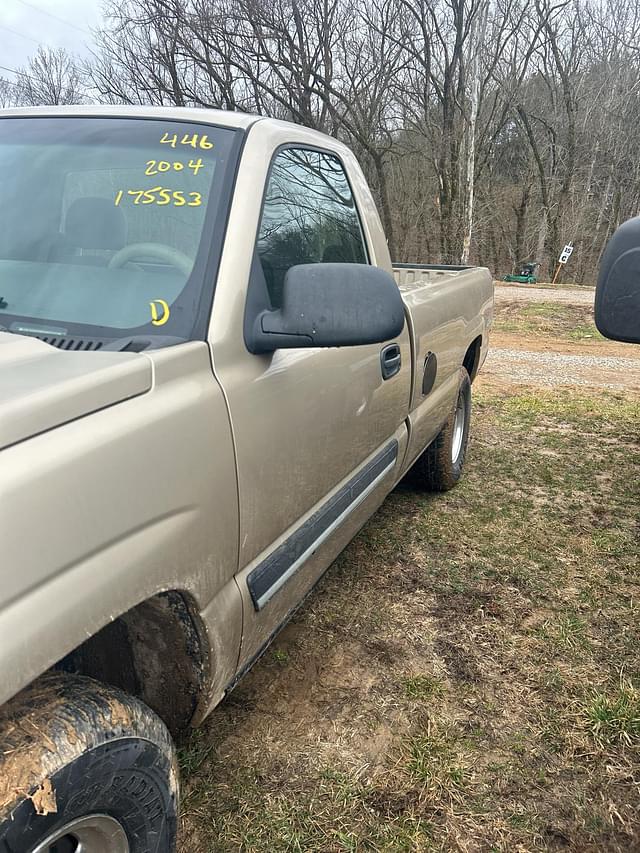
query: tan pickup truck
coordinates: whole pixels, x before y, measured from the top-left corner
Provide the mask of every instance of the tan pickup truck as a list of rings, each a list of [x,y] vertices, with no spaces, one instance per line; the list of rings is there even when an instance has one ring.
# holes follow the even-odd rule
[[[493,280],[486,269],[393,265],[370,191],[352,152],[336,140],[292,124],[240,114],[184,109],[82,107],[0,112],[0,803],[0,850],[10,853],[165,853],[174,849],[179,792],[172,735],[200,722],[249,669],[334,559],[408,471],[418,486],[445,491],[460,478],[469,431],[470,385],[485,357],[493,307]]]

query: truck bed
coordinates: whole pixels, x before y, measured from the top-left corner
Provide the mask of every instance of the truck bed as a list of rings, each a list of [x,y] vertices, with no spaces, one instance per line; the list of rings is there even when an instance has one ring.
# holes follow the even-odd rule
[[[469,266],[468,266],[393,263],[393,273],[398,286],[402,288],[416,284],[427,284],[460,277],[462,273],[476,270],[477,268]]]
[[[457,367],[472,361],[473,368],[470,372],[472,380],[486,357],[493,307],[493,280],[488,270],[480,267],[393,264],[393,272],[404,301],[414,367],[409,411],[410,431],[410,445],[407,457],[410,462],[432,440],[446,417],[458,382]],[[424,369],[430,354],[437,364],[435,383],[426,394],[423,384]],[[471,359],[467,352],[477,346],[477,353]]]

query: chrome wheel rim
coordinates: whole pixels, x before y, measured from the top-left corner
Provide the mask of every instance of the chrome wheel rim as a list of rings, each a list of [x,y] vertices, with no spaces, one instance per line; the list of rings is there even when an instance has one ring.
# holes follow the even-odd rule
[[[458,400],[454,420],[452,446],[452,462],[455,464],[458,460],[462,449],[464,436],[465,424],[465,400],[464,395],[460,394]]]
[[[35,847],[30,853],[129,853],[130,849],[125,831],[119,822],[110,816],[102,814],[96,814],[83,817],[70,822],[57,829]]]

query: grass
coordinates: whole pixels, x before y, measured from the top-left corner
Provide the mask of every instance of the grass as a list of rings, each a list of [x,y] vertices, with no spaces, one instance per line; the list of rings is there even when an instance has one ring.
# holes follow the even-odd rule
[[[586,706],[584,714],[588,730],[597,742],[603,745],[620,743],[624,745],[632,746],[640,740],[640,691],[629,681],[621,679],[619,687],[610,695],[597,691],[593,693]]]
[[[596,329],[593,319],[593,310],[591,306],[564,305],[550,302],[534,303],[513,302],[502,306],[494,324],[494,330],[498,332],[539,337],[543,338],[586,343],[593,342],[601,342],[605,340]]]
[[[276,645],[180,751],[183,775],[182,853],[233,851],[533,851],[537,850],[622,851],[640,849],[640,690],[639,399],[625,395],[498,387],[483,384],[475,390],[474,423],[465,477],[455,491],[434,497],[400,486],[337,561]]]
[[[445,799],[454,799],[459,802],[462,797],[461,791],[470,772],[455,749],[458,736],[434,731],[430,720],[426,731],[414,736],[408,743],[407,769],[416,782],[422,786],[421,794],[438,801]]]
[[[593,290],[595,286],[594,283],[579,284],[574,282],[564,282],[560,281],[553,285],[551,281],[546,282],[542,281],[539,281],[534,284],[525,286],[539,289],[556,291],[560,288],[564,290],[584,291],[589,289]],[[502,286],[513,286],[513,283],[504,282],[504,279],[494,280],[494,284],[499,287]],[[517,284],[514,286],[523,287]]]
[[[407,678],[404,682],[405,693],[408,697],[419,700],[426,700],[442,694],[442,687],[439,680],[429,676],[417,675]]]

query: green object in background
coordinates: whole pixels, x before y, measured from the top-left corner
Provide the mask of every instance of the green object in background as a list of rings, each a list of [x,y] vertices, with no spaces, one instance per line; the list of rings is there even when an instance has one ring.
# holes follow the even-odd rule
[[[515,282],[527,284],[535,284],[538,280],[536,273],[539,264],[536,262],[528,262],[520,265],[518,274],[511,274],[505,275],[503,280],[506,282]]]
[[[503,280],[506,282],[515,282],[528,284],[532,284],[537,283],[538,280],[536,276],[530,276],[514,275],[510,274],[505,276]]]

